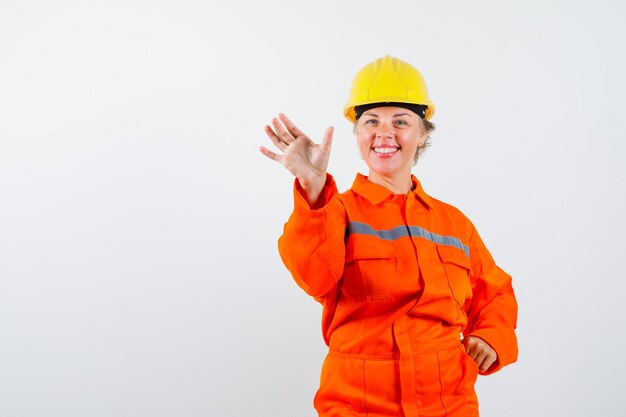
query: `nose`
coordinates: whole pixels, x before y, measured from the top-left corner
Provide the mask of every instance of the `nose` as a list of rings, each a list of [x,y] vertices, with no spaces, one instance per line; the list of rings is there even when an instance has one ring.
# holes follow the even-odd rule
[[[390,125],[389,125],[385,123],[381,123],[378,128],[376,132],[376,137],[381,138],[389,139],[393,138],[393,130]]]

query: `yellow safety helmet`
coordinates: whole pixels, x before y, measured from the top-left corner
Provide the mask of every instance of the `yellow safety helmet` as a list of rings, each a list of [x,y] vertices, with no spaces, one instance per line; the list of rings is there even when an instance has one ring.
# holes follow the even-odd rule
[[[344,116],[352,123],[356,122],[355,107],[375,103],[401,103],[422,105],[426,107],[425,119],[429,119],[435,114],[435,106],[429,98],[426,85],[420,72],[413,66],[399,59],[388,55],[378,59],[362,68],[356,75],[352,84],[348,101],[343,110]]]

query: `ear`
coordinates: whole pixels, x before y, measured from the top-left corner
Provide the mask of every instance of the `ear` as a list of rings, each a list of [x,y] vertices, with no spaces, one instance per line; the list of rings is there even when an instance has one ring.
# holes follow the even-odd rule
[[[428,133],[423,125],[423,124],[421,125],[418,141],[418,146],[419,148],[423,147],[428,137]]]
[[[420,131],[418,141],[418,145],[420,148],[424,145],[427,140],[429,136],[429,134],[425,124],[424,119],[420,118]]]

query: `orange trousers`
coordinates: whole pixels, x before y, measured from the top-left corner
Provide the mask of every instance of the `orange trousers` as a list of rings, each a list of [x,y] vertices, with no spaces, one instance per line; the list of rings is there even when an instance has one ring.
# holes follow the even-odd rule
[[[478,403],[474,388],[478,370],[477,365],[465,352],[463,345],[459,344],[441,350],[413,355],[405,364],[402,359],[381,359],[329,353],[324,361],[320,387],[315,397],[314,404],[320,417],[444,417],[478,417]],[[407,376],[412,381],[403,381]]]
[[[474,388],[478,373],[478,366],[466,353],[458,335],[450,332],[428,343],[419,343],[424,349],[419,348],[407,331],[406,320],[401,320],[394,324],[393,333],[397,349],[394,354],[385,356],[338,353],[331,349],[325,359],[322,371],[320,387],[313,402],[320,417],[478,417],[478,403]]]

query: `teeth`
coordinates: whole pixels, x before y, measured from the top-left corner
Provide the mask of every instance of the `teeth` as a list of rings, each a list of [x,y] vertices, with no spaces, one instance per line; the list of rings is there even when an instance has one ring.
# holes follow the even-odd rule
[[[387,154],[395,152],[398,148],[392,147],[394,148],[374,148],[374,150],[376,153]]]

